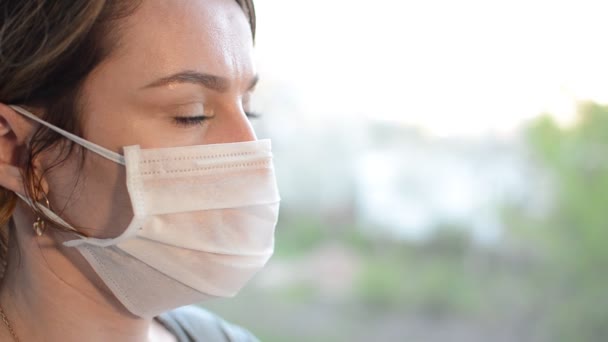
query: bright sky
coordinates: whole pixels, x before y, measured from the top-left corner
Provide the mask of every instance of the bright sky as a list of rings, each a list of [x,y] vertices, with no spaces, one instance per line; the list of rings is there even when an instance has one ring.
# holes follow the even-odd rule
[[[256,0],[259,27],[257,49],[260,70],[264,77],[293,92],[304,112],[320,121],[330,118],[336,120],[369,118],[418,125],[437,135],[473,135],[510,132],[525,120],[544,111],[552,111],[561,122],[568,123],[573,113],[575,99],[590,99],[608,103],[608,33],[605,25],[608,2],[577,0],[417,0]]]

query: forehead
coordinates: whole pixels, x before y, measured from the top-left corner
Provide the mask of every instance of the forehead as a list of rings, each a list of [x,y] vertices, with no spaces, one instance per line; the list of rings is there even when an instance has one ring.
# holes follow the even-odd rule
[[[252,51],[253,47],[252,37],[247,18],[235,0],[181,0],[177,1],[157,0],[144,0],[141,5],[130,17],[126,18],[120,33],[120,45],[110,59],[117,71],[136,80],[150,79],[185,70],[205,72],[232,79],[242,78],[253,73]]]

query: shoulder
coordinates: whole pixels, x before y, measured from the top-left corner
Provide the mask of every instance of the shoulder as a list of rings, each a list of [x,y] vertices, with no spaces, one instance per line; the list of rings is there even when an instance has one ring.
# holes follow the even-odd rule
[[[255,336],[245,329],[227,322],[218,316],[208,311],[196,306],[191,305],[182,307],[162,314],[156,318],[164,325],[177,336],[180,342],[192,341],[229,342],[260,342]]]

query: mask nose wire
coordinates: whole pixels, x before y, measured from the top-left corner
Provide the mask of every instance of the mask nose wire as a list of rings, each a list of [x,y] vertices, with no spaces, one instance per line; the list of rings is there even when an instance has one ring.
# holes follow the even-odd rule
[[[107,159],[122,165],[125,165],[125,158],[121,155],[89,141],[46,122],[25,109],[19,106],[15,105],[8,105],[13,109],[26,117],[43,125],[68,139],[97,154]]]

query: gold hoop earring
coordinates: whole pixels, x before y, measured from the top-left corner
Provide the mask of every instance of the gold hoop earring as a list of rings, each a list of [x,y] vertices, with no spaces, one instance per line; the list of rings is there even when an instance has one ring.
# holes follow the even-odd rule
[[[38,216],[33,224],[33,229],[34,231],[37,236],[42,236],[46,228],[46,223],[42,218]],[[50,204],[46,194],[43,193],[47,208],[51,209],[50,208]]]

